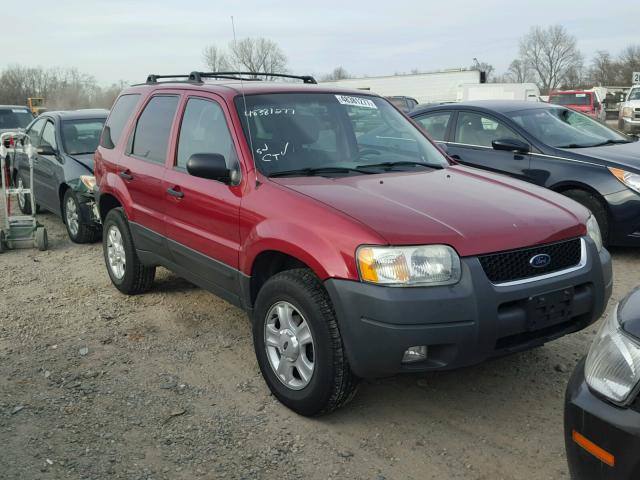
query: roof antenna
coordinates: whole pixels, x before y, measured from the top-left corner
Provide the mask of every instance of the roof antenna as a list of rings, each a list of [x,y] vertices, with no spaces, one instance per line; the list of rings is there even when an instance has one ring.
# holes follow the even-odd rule
[[[243,82],[242,75],[239,76],[240,81],[243,101],[245,119],[247,123],[247,130],[249,138],[249,142],[251,151],[251,157],[254,161],[254,170],[256,169],[255,162],[253,144],[252,139],[250,119],[247,110],[247,106],[246,99]],[[231,20],[232,26],[234,49],[238,50],[237,49],[237,44],[235,26],[234,18],[235,17],[231,16]],[[256,176],[256,186],[260,185]]]

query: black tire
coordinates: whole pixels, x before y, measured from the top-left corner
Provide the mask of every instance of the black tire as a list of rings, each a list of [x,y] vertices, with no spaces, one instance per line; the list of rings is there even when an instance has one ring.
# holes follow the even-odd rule
[[[38,250],[42,251],[46,251],[48,248],[48,237],[46,228],[42,226],[36,227],[34,238],[34,244]]]
[[[117,289],[126,294],[133,295],[146,292],[151,288],[154,280],[156,268],[143,265],[138,258],[130,231],[127,219],[122,208],[118,207],[109,211],[105,219],[103,229],[103,253],[107,270],[112,282]],[[119,278],[113,271],[109,261],[108,251],[110,242],[109,233],[112,228],[117,230],[121,238],[122,247],[125,262],[123,275]]]
[[[24,204],[20,200],[20,196],[18,199],[18,206],[21,212],[25,215],[31,215],[32,213],[30,194],[24,194],[22,198],[24,199]],[[17,173],[15,181],[17,189],[21,182],[23,187],[28,184],[21,174]]]
[[[253,316],[253,328],[254,346],[259,366],[267,384],[271,391],[278,400],[294,411],[305,416],[314,416],[328,413],[344,405],[355,395],[357,380],[350,368],[344,349],[334,310],[328,295],[318,278],[309,269],[293,269],[276,274],[267,281],[258,293]],[[265,324],[269,310],[279,302],[287,302],[295,307],[307,321],[312,334],[314,346],[314,371],[308,384],[300,390],[290,388],[280,381],[268,360],[265,342]]]
[[[63,219],[69,238],[75,243],[93,243],[99,239],[101,230],[95,225],[82,222],[82,217],[78,200],[74,192],[69,187],[66,191],[62,201],[61,210]],[[75,210],[77,218],[77,225],[75,228],[71,228],[67,209],[70,201],[75,204]]]
[[[564,195],[579,203],[589,210],[595,217],[601,232],[602,239],[605,246],[608,244],[609,228],[608,214],[606,208],[598,198],[591,193],[584,190],[573,189],[563,192]]]
[[[0,230],[0,253],[3,253],[5,250],[5,236],[4,231]]]

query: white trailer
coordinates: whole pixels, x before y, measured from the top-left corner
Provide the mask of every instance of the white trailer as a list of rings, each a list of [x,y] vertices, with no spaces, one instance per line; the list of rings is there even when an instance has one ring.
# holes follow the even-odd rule
[[[483,84],[466,84],[461,86],[458,92],[457,101],[494,100],[515,100],[540,101],[540,91],[536,84],[532,83],[485,83]]]
[[[456,102],[459,87],[464,84],[480,84],[482,73],[477,70],[453,69],[442,71],[425,73],[372,77],[354,78],[328,82],[320,82],[320,85],[330,87],[355,89],[369,91],[384,96],[403,96],[415,98],[420,103]]]

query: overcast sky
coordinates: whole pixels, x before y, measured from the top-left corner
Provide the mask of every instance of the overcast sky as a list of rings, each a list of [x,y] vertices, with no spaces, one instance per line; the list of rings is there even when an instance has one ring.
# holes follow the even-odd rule
[[[237,37],[261,36],[276,40],[287,56],[291,73],[322,75],[340,64],[355,75],[391,74],[416,68],[426,71],[469,66],[474,58],[493,64],[501,74],[517,54],[518,40],[533,25],[563,24],[577,39],[579,47],[587,59],[597,50],[604,49],[616,53],[629,44],[640,43],[640,4],[637,0],[609,3],[592,0],[539,0],[535,1],[509,0],[337,1],[195,0],[182,1],[144,0],[66,0],[62,2],[30,0],[27,8],[3,8],[1,67],[11,64],[70,67],[95,76],[101,85],[121,80],[133,82],[143,81],[148,73],[184,73],[203,68],[202,51],[207,44],[227,45],[233,38],[230,17],[234,15]]]

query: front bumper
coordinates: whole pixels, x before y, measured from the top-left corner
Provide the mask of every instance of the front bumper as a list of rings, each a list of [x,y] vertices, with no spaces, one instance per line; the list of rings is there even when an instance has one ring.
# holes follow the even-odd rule
[[[584,379],[584,358],[576,368],[571,378],[566,391],[564,424],[565,430],[565,443],[568,463],[572,478],[581,480],[620,479],[640,479],[640,405],[638,401],[630,408],[620,408],[609,403],[591,392]],[[613,466],[608,465],[576,443],[573,439],[574,431],[613,456],[615,461]]]
[[[622,121],[622,130],[626,133],[640,133],[640,120],[636,119],[631,119],[623,116]]]
[[[618,192],[604,196],[610,215],[608,244],[618,246],[640,246],[640,195],[629,188],[625,188]]]
[[[349,362],[355,374],[363,378],[390,375],[402,372],[451,369],[475,364],[489,358],[532,348],[559,337],[586,327],[601,316],[611,295],[612,275],[610,255],[604,248],[599,255],[590,238],[585,238],[588,253],[586,265],[581,269],[555,277],[512,286],[496,286],[489,281],[478,259],[474,257],[462,258],[462,277],[459,283],[451,286],[394,288],[338,279],[330,279],[324,282],[335,309]],[[530,297],[573,287],[575,292],[570,320],[538,330],[532,329],[527,312]],[[428,357],[425,361],[406,364],[402,363],[403,354],[409,347],[428,345]]]

